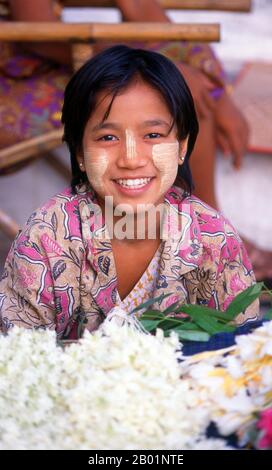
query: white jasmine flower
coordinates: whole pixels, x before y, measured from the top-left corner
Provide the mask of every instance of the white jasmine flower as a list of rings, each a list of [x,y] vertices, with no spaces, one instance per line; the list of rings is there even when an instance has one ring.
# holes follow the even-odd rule
[[[57,346],[55,332],[49,331],[33,331],[14,328],[9,335],[0,337],[0,449],[223,449],[227,448],[222,440],[204,438],[209,421],[214,421],[223,435],[235,432],[252,418],[253,414],[264,407],[272,393],[272,357],[271,353],[272,321],[248,335],[238,337],[236,346],[220,351],[208,352],[177,361],[180,344],[175,333],[165,339],[162,330],[157,330],[156,337],[146,333],[139,325],[139,321],[117,308],[99,330],[92,334],[85,332],[84,338],[64,349]]]

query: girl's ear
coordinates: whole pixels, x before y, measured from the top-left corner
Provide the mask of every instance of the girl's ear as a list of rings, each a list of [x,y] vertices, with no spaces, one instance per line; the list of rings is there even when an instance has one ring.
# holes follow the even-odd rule
[[[84,161],[83,151],[81,151],[83,150],[79,151],[76,158],[77,158],[77,160],[79,167],[82,172],[85,172],[85,168]]]
[[[181,165],[182,165],[185,159],[185,158],[187,151],[188,146],[189,134],[184,140],[180,141],[179,150],[179,160],[178,164]]]

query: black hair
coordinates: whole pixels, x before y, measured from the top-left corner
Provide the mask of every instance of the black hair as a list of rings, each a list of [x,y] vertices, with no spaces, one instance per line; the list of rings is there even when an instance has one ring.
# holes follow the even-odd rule
[[[193,184],[191,172],[189,165],[189,159],[194,147],[199,128],[192,95],[179,69],[166,57],[158,53],[147,50],[133,48],[123,45],[116,45],[101,52],[86,62],[73,76],[66,87],[64,95],[64,102],[62,112],[62,122],[64,126],[64,134],[63,139],[67,144],[70,152],[72,175],[71,187],[76,193],[76,185],[87,181],[87,175],[80,170],[76,156],[82,148],[82,143],[85,127],[90,117],[95,110],[97,94],[102,91],[108,91],[113,97],[108,110],[104,118],[106,119],[115,96],[131,84],[137,76],[158,91],[162,95],[173,118],[173,124],[177,125],[179,140],[183,140],[189,135],[188,146],[183,165],[179,165],[177,178],[175,184],[182,186],[190,193],[193,188]]]

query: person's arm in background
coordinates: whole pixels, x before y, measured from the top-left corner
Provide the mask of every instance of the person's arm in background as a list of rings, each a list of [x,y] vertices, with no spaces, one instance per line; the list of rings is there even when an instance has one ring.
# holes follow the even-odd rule
[[[170,21],[166,14],[156,0],[146,1],[148,0],[116,0],[115,2],[121,11],[125,21],[154,22],[163,22],[165,21],[170,22]]]
[[[15,21],[37,22],[44,21],[53,22],[60,21],[58,13],[56,10],[57,3],[52,0],[9,0],[10,4],[12,19]],[[46,43],[32,42],[23,43],[23,48],[27,51],[35,53],[41,56],[52,60],[62,64],[71,64],[71,49],[69,44],[61,43],[54,43],[50,42]]]
[[[186,64],[181,64],[180,69],[189,85],[193,95],[198,113],[199,118],[206,118],[212,111],[215,119],[216,133],[215,137],[218,145],[224,153],[232,156],[234,165],[237,169],[241,166],[242,158],[246,150],[248,141],[248,127],[244,118],[239,110],[234,104],[224,87],[224,78],[223,69],[220,62],[209,45],[203,43],[199,45],[200,54],[204,57],[204,61],[199,61],[199,57],[195,53],[194,45],[188,42],[187,51]],[[120,9],[125,20],[130,21],[157,21],[168,22],[170,21],[164,11],[156,0],[116,0],[116,4]],[[212,99],[210,95],[214,92],[220,92],[218,99]],[[202,69],[195,64],[198,60],[198,65],[202,62]]]
[[[184,77],[188,83],[193,94],[197,109],[200,118],[205,118],[215,107],[214,102],[210,95],[210,92],[215,85],[210,81],[208,77],[194,67],[192,67],[188,64],[183,63],[181,64],[177,64],[181,71]],[[125,21],[154,22],[171,22],[164,11],[156,0],[144,1],[146,0],[116,0],[116,4],[119,8]]]
[[[129,21],[171,22],[164,10],[156,0],[116,0],[116,3],[122,13],[124,20]],[[223,81],[222,77],[223,71],[220,63],[215,56],[210,46],[203,43],[201,47],[206,59],[206,63],[203,68],[204,68],[206,75],[210,76],[213,80],[222,85]],[[194,44],[187,42],[185,47],[189,45],[188,49],[189,51]],[[189,64],[194,66],[194,63]]]

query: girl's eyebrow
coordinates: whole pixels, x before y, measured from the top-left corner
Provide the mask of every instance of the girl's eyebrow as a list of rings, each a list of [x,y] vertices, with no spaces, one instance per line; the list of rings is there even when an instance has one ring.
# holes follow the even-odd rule
[[[169,128],[171,124],[170,124],[165,121],[161,119],[155,119],[153,120],[146,120],[142,125],[142,127],[155,126],[164,126]]]
[[[94,126],[91,130],[93,132],[104,129],[111,129],[120,130],[121,127],[116,123],[107,121],[105,122],[101,122]],[[170,128],[171,124],[170,124],[165,121],[161,119],[151,119],[153,120],[148,120],[144,121],[141,125],[141,127],[156,126],[163,126],[169,128]]]
[[[91,130],[93,132],[95,132],[102,129],[114,129],[119,130],[120,128],[120,126],[116,123],[108,122],[108,121],[106,122],[101,122],[94,126]]]

